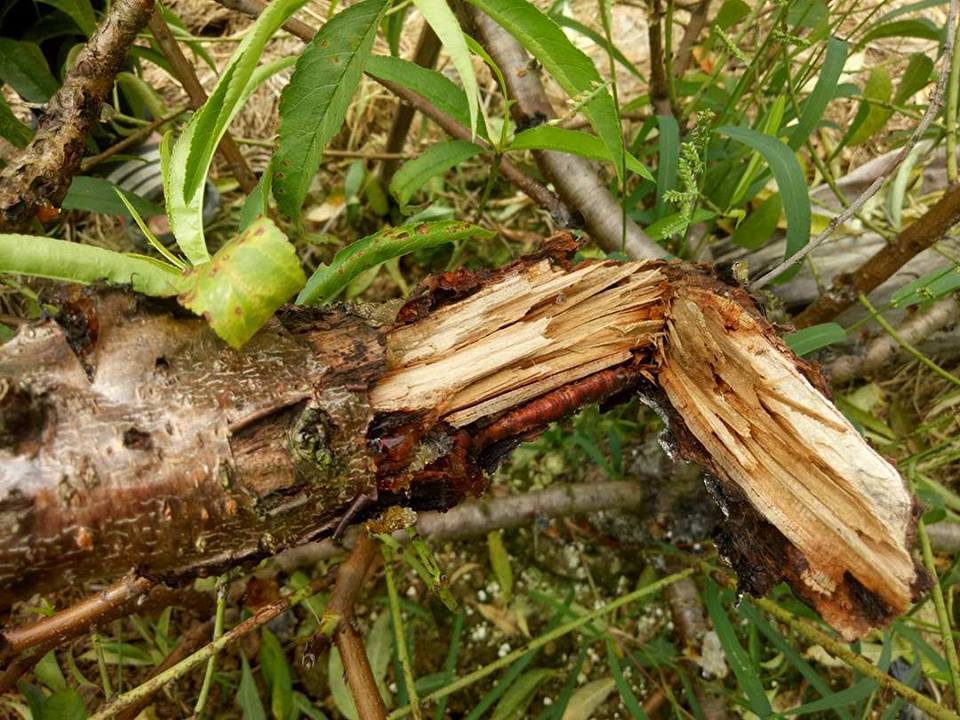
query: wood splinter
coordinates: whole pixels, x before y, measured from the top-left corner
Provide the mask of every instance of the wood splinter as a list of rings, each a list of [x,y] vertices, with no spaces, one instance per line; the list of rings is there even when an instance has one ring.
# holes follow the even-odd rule
[[[929,582],[909,553],[917,508],[895,468],[873,450],[829,401],[820,372],[790,353],[744,292],[691,267],[675,263],[588,261],[574,267],[541,253],[494,272],[451,272],[431,277],[397,314],[384,308],[286,309],[240,352],[223,346],[201,320],[180,317],[169,307],[115,291],[83,291],[64,303],[61,318],[27,326],[0,350],[0,598],[8,604],[64,582],[124,574],[133,565],[143,577],[171,583],[253,560],[331,532],[359,495],[374,499],[348,519],[358,521],[399,503],[417,509],[445,509],[486,487],[485,473],[516,445],[586,403],[622,399],[638,390],[667,416],[678,455],[703,463],[713,477],[709,486],[728,518],[719,546],[749,592],[763,593],[783,578],[847,639],[857,637],[903,613]]]

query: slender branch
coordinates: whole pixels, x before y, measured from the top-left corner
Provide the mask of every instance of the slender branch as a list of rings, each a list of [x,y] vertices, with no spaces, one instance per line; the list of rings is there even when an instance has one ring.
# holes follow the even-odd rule
[[[500,162],[500,172],[530,198],[550,213],[556,223],[561,226],[569,225],[572,214],[569,208],[552,192],[522,171],[515,163],[503,157]],[[413,108],[432,120],[454,138],[475,142],[489,149],[489,145],[452,117],[436,108],[422,96],[404,87],[368,74],[369,77],[397,96]],[[262,0],[216,0],[222,5],[255,17],[259,15],[265,6]],[[310,42],[318,31],[300,20],[290,19],[283,26],[287,31],[305,41]]]
[[[158,7],[150,17],[149,28],[174,72],[187,94],[191,105],[195,109],[200,107],[207,101],[207,94],[197,76],[193,65],[184,55],[176,39],[171,32]],[[257,177],[250,168],[232,136],[227,131],[221,141],[218,149],[230,167],[242,190],[249,195],[257,185]]]
[[[402,153],[415,113],[414,107],[407,103],[402,103],[397,111],[387,139],[385,150],[388,153]],[[413,57],[413,62],[422,67],[433,68],[436,63],[441,47],[439,39],[430,25],[424,22]],[[381,165],[380,174],[380,179],[384,186],[388,186],[400,163],[398,159],[390,158]]]
[[[63,84],[50,100],[33,141],[13,157],[0,174],[0,232],[16,232],[28,229],[41,208],[60,205],[75,174],[80,170],[88,132],[99,119],[102,104],[107,97],[131,46],[153,10],[153,0],[116,0],[102,22],[78,55]]]
[[[689,8],[690,19],[676,51],[673,62],[673,72],[676,79],[682,78],[688,68],[693,55],[693,50],[699,40],[701,34],[707,23],[710,5],[710,0],[703,0]]]
[[[657,115],[673,116],[673,109],[671,105],[668,89],[665,65],[665,55],[663,45],[662,8],[659,0],[648,0],[647,6],[648,12],[648,39],[650,51],[650,95],[651,103]]]
[[[943,104],[945,91],[950,75],[950,68],[957,16],[958,0],[951,0],[949,8],[942,66],[937,84],[926,111],[911,136],[887,166],[868,187],[839,214],[831,220],[827,227],[797,252],[751,283],[751,290],[756,291],[768,284],[785,271],[802,260],[831,236],[837,228],[852,218],[881,187],[896,170],[921,138],[940,111]],[[909,255],[902,251],[895,256],[904,259],[892,269],[897,269],[908,259],[932,243],[960,218],[960,207],[954,213],[954,218],[942,233],[922,235],[925,245],[916,241],[904,242],[904,251],[909,251],[913,245],[923,245]],[[900,239],[889,248],[897,247],[908,232],[922,222],[923,217],[901,234]],[[857,287],[857,292],[869,292],[875,286],[868,288]],[[876,257],[866,262],[868,266],[885,252],[881,251]],[[809,317],[801,321],[806,324],[815,324],[821,320],[809,322]],[[841,285],[846,284],[843,277],[837,279]],[[848,305],[857,297],[855,292]],[[939,202],[930,212],[939,207]],[[829,297],[830,292],[821,299]]]
[[[584,158],[554,151],[534,151],[533,155],[542,172],[550,179],[566,203],[582,215],[587,231],[602,248],[608,251],[622,250],[633,259],[661,258],[665,252],[646,235],[632,219],[624,216],[621,207],[598,176],[592,164]],[[530,67],[530,59],[526,52],[514,38],[489,17],[474,7],[468,9],[479,39],[503,72],[511,98],[515,101],[511,109],[515,121],[520,129],[539,124],[555,116],[538,73]]]
[[[102,163],[114,156],[140,143],[150,136],[154,131],[179,117],[185,112],[187,108],[180,108],[163,117],[155,119],[147,125],[137,130],[97,155],[84,158],[81,164],[81,171],[85,172]]]
[[[824,369],[832,381],[836,383],[846,382],[863,375],[868,375],[876,371],[901,354],[902,346],[894,337],[888,334],[883,334],[869,343],[863,353],[842,356],[830,362]],[[913,313],[899,327],[896,332],[900,339],[911,345],[915,345],[931,335],[955,322],[960,314],[960,304],[956,297],[948,296],[937,301],[926,310]]]

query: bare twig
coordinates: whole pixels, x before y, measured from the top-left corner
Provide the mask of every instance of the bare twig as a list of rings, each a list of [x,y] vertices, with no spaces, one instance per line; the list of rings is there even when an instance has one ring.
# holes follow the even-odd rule
[[[862,354],[855,354],[842,356],[830,362],[825,369],[832,382],[846,382],[862,375],[868,375],[876,371],[901,354],[902,346],[894,337],[885,334],[873,340]],[[956,297],[949,296],[939,300],[926,310],[917,312],[908,317],[897,330],[897,335],[904,341],[912,345],[920,342],[934,333],[955,322],[960,314],[960,304]]]
[[[187,94],[191,105],[195,109],[201,107],[207,99],[207,95],[198,78],[192,64],[184,55],[180,47],[159,10],[155,9],[149,20],[149,28],[174,72]],[[248,194],[253,191],[257,183],[257,178],[247,163],[242,153],[230,134],[226,132],[219,145],[219,150],[230,167],[242,190]]]
[[[117,0],[88,42],[79,53],[63,84],[50,100],[33,141],[13,157],[0,174],[0,232],[14,232],[26,230],[35,218],[38,210],[49,205],[60,206],[73,177],[80,169],[88,131],[98,121],[102,104],[112,88],[115,79],[137,34],[146,24],[153,9],[153,0]]]
[[[659,0],[648,0],[648,39],[650,51],[650,95],[651,103],[657,115],[670,116],[674,115],[668,88],[665,65],[665,55],[663,45],[662,8]]]
[[[549,212],[557,224],[563,226],[568,225],[572,214],[568,207],[552,192],[525,173],[515,163],[502,157],[499,167],[499,172],[535,202]],[[454,138],[471,141],[489,147],[481,138],[475,137],[471,131],[452,117],[436,108],[422,96],[406,88],[368,74],[368,76],[404,101],[413,108],[432,120]],[[262,0],[217,0],[220,4],[252,16],[258,16],[265,6]],[[286,22],[283,27],[292,34],[307,42],[311,41],[317,31],[300,20],[292,19]]]
[[[689,10],[690,19],[676,51],[673,62],[673,74],[676,79],[681,78],[688,68],[693,55],[693,51],[707,22],[710,5],[710,0],[703,0],[693,5]]]
[[[387,153],[402,153],[415,112],[413,106],[407,103],[402,103],[397,111],[387,140],[385,149]],[[436,63],[441,47],[439,39],[429,23],[424,22],[413,57],[413,62],[423,67],[433,68]],[[387,160],[381,165],[380,176],[381,181],[385,186],[389,185],[390,181],[400,164],[399,160],[391,158]]]
[[[940,111],[949,77],[957,15],[957,0],[950,0],[942,64],[939,79],[926,111],[912,134],[884,171],[880,173],[872,183],[840,213],[830,221],[826,228],[797,252],[751,283],[750,288],[755,291],[767,285],[785,271],[802,260],[831,236],[836,229],[853,217],[880,188],[895,171],[921,138]],[[907,251],[915,245],[920,248],[908,254],[902,252],[895,254],[896,258],[905,258],[892,269],[897,269],[908,259],[932,243],[960,218],[960,211],[954,210],[953,219],[938,235],[923,235],[922,239],[926,244],[919,243],[915,240],[905,241],[903,250]],[[869,288],[858,287],[847,304],[826,318],[832,317],[855,301],[857,292],[870,292],[876,285]],[[922,219],[900,234],[901,239],[922,222]],[[930,212],[936,210],[951,193],[957,193],[955,188],[945,196]],[[885,252],[881,251],[864,266],[869,265]],[[804,321],[807,326],[822,320]],[[900,238],[892,247],[902,244]],[[839,278],[838,282],[846,284],[844,278]],[[829,298],[833,291],[822,298]],[[832,304],[827,300],[824,305]]]
[[[157,129],[181,116],[187,108],[180,108],[165,116],[154,120],[147,125],[137,130],[97,155],[85,158],[81,164],[81,171],[85,172],[102,163],[114,156],[138,144],[146,139]]]

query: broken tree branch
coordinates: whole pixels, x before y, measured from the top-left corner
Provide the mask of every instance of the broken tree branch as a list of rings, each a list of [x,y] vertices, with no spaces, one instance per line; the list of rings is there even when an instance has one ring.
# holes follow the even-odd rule
[[[21,232],[29,229],[39,209],[50,206],[59,207],[74,176],[80,169],[89,130],[99,119],[102,104],[109,94],[115,79],[137,34],[146,24],[153,10],[153,0],[118,0],[113,3],[104,19],[79,53],[63,84],[50,100],[32,142],[12,158],[0,174],[0,232]]]
[[[567,205],[577,211],[583,218],[587,231],[599,246],[609,252],[623,250],[631,259],[652,259],[665,256],[664,250],[649,238],[633,220],[624,216],[621,207],[598,176],[597,171],[587,159],[565,153],[543,150],[532,153],[542,172],[553,184]],[[543,123],[555,116],[537,71],[531,65],[530,58],[517,40],[481,11],[471,6],[467,9],[479,39],[504,74],[509,94],[514,101],[511,111],[518,128],[523,129]]]
[[[187,94],[191,107],[197,110],[207,101],[207,94],[200,82],[193,65],[184,55],[176,39],[170,30],[159,8],[155,8],[149,20],[149,29],[169,63],[176,77]],[[227,130],[221,140],[218,150],[226,161],[244,193],[249,194],[255,189],[258,179],[247,163],[240,149]]]
[[[175,317],[167,306],[118,293],[86,292],[60,303],[62,318],[24,326],[0,351],[0,440],[0,591],[6,603],[57,584],[68,566],[76,579],[118,574],[135,564],[145,576],[167,583],[216,572],[331,534],[335,528],[399,504],[418,510],[442,510],[484,490],[488,471],[518,444],[587,403],[610,401],[641,391],[671,419],[678,454],[706,465],[717,479],[712,488],[729,513],[727,543],[720,546],[739,571],[744,588],[760,594],[784,577],[846,637],[856,637],[902,613],[927,582],[910,557],[914,503],[896,470],[874,452],[824,395],[822,377],[783,345],[744,292],[679,263],[587,261],[573,268],[564,254],[577,247],[566,237],[538,254],[497,270],[477,273],[464,270],[432,276],[401,310],[288,308],[239,352],[225,347],[202,320]]]

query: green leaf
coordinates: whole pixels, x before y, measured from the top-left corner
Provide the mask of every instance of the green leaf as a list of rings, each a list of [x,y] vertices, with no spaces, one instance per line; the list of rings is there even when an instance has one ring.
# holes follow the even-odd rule
[[[243,203],[238,224],[238,233],[246,230],[258,216],[267,216],[269,212],[269,200],[272,184],[272,166],[268,166],[258,181],[253,190]]]
[[[491,720],[519,720],[526,716],[526,710],[539,686],[555,675],[556,671],[542,668],[538,668],[526,672],[517,679],[502,696],[491,716]]]
[[[216,333],[232,347],[239,348],[251,338],[272,316],[276,310],[304,285],[305,279],[295,248],[269,218],[260,218],[241,234],[228,241],[216,254],[211,261],[194,269],[188,276],[193,281],[193,287],[178,298],[181,304],[207,320]]]
[[[297,217],[319,165],[324,147],[341,128],[350,102],[357,88],[374,41],[381,16],[386,6],[386,0],[364,0],[340,12],[324,25],[302,53],[290,81],[281,94],[277,152],[273,159],[273,192],[280,210],[288,217]]]
[[[350,691],[346,683],[342,661],[338,650],[335,646],[331,648],[328,660],[327,677],[332,698],[337,709],[347,720],[358,720],[358,714]]]
[[[678,123],[673,116],[662,115],[657,117],[659,134],[658,141],[658,159],[656,185],[656,197],[654,213],[654,218],[658,219],[664,216],[666,209],[666,204],[664,198],[665,193],[677,187],[680,148],[679,129]]]
[[[615,45],[609,44],[601,34],[572,18],[565,15],[561,12],[551,13],[549,17],[561,26],[568,28],[583,35],[610,54],[629,72],[643,81],[644,76],[640,71]]]
[[[725,0],[717,14],[714,21],[717,26],[724,30],[729,28],[750,14],[750,6],[742,0]]]
[[[93,8],[89,0],[39,0],[39,2],[53,7],[59,10],[68,16],[75,22],[77,26],[87,37],[91,36],[96,28],[96,20]]]
[[[52,691],[58,691],[66,689],[67,685],[57,660],[55,651],[51,650],[43,656],[39,662],[34,666],[34,673],[37,679]]]
[[[889,72],[882,66],[876,66],[871,71],[863,91],[864,97],[850,133],[847,137],[845,143],[854,146],[865,143],[884,127],[892,114],[892,110],[875,103],[890,103],[892,96],[892,83]]]
[[[158,297],[168,297],[176,295],[189,287],[189,282],[175,267],[144,256],[120,253],[88,245],[43,237],[20,235],[0,235],[0,272],[13,273],[62,281],[89,284],[102,281],[130,287],[137,292]]]
[[[545,149],[568,153],[604,162],[617,164],[620,160],[612,158],[606,145],[598,137],[586,133],[550,125],[541,125],[523,131],[517,134],[507,150]],[[646,179],[653,181],[654,177],[650,172],[638,159],[628,152],[626,156],[626,164],[628,169]]]
[[[823,116],[827,106],[834,97],[837,85],[847,57],[848,47],[846,42],[832,36],[828,41],[824,61],[817,81],[812,92],[803,105],[798,122],[791,133],[789,143],[790,147],[795,150],[799,149],[815,129]]]
[[[812,702],[783,711],[786,716],[798,716],[816,712],[818,713],[838,710],[859,702],[867,697],[877,689],[877,682],[869,678],[864,678],[852,686]]]
[[[477,134],[479,110],[479,90],[474,72],[472,59],[462,30],[454,14],[445,0],[413,0],[416,6],[442,43],[444,49],[449,56],[460,78],[467,99],[469,110],[469,126],[473,135]]]
[[[415,223],[393,228],[388,228],[357,241],[338,252],[330,264],[320,266],[307,282],[297,298],[297,304],[325,303],[332,300],[351,280],[362,272],[391,258],[401,256],[414,251],[473,237],[484,239],[492,237],[494,233],[471,223],[460,221],[440,221],[429,223]]]
[[[441,73],[395,57],[375,55],[369,58],[366,65],[366,72],[376,78],[394,83],[413,91],[428,101],[437,109],[449,115],[465,126],[470,125],[470,113],[468,100],[463,90]],[[482,116],[478,120],[478,134],[489,140]]]
[[[601,678],[587,683],[577,689],[571,697],[561,720],[589,720],[593,717],[596,710],[605,702],[616,686],[614,678]]]
[[[195,113],[170,151],[168,160],[164,162],[167,209],[171,227],[182,251],[193,264],[200,264],[210,260],[204,239],[202,214],[204,182],[215,152],[229,124],[251,92],[272,72],[285,66],[286,59],[270,64],[259,72],[255,72],[264,46],[290,15],[302,6],[307,0],[277,0],[271,2],[247,31],[231,57],[206,103]]]
[[[24,148],[30,141],[33,137],[33,130],[16,118],[5,98],[0,93],[0,136],[18,148]]]
[[[785,258],[789,258],[809,242],[810,236],[811,215],[809,197],[802,169],[790,148],[779,140],[749,128],[725,126],[718,128],[718,132],[742,143],[761,154],[766,161],[776,181],[787,222]],[[798,266],[780,275],[781,280],[787,279],[800,270]]]
[[[235,698],[243,713],[243,720],[266,720],[266,715],[261,701],[256,683],[245,655],[241,654],[242,667],[241,680]]]
[[[389,612],[381,612],[368,631],[364,646],[373,676],[382,697],[386,700],[391,697],[386,681],[387,674],[393,654],[394,637]]]
[[[403,209],[414,194],[433,177],[440,175],[462,162],[484,152],[484,147],[462,140],[450,140],[432,145],[418,157],[404,163],[397,171],[391,180],[389,190]]]
[[[75,176],[72,180],[61,206],[64,209],[75,209],[132,219],[132,215],[116,193],[121,192],[140,215],[148,217],[163,214],[163,208],[128,190],[122,189],[113,183],[103,178],[90,176]]]
[[[772,710],[753,662],[738,640],[733,626],[722,606],[717,585],[712,579],[708,579],[704,595],[707,608],[717,634],[726,655],[727,660],[734,672],[751,710],[762,719],[772,715]]]
[[[784,336],[784,341],[797,355],[804,356],[829,345],[846,342],[847,334],[843,327],[834,322],[827,322],[802,329]]]
[[[287,720],[293,715],[293,682],[290,668],[287,662],[286,655],[278,639],[268,628],[264,627],[261,632],[261,644],[259,656],[261,671],[271,695],[271,712],[274,720]]]
[[[942,39],[945,31],[943,27],[927,18],[916,18],[894,21],[875,25],[865,34],[858,44],[858,49],[877,39],[892,37],[910,37],[938,41]]]
[[[40,716],[35,720],[86,720],[87,714],[82,697],[75,689],[67,688],[54,693],[45,699]]]
[[[58,89],[59,83],[50,72],[46,59],[36,43],[26,42],[0,37],[0,80],[8,84],[25,100],[32,103],[46,103]]]
[[[934,62],[925,53],[916,53],[911,55],[907,67],[904,71],[893,99],[893,105],[903,105],[930,82],[933,76]]]
[[[613,100],[606,88],[600,88],[602,80],[593,62],[567,38],[561,27],[526,0],[469,0],[472,4],[490,16],[518,40],[544,67],[571,98],[578,102],[584,102],[582,109],[613,158],[621,158],[624,150],[621,126]],[[615,162],[618,177],[622,182],[620,162]]]
[[[314,705],[310,698],[300,692],[295,691],[293,694],[295,708],[312,720],[327,720],[327,715]]]
[[[503,594],[504,603],[509,603],[512,597],[513,587],[513,573],[509,555],[503,543],[502,533],[498,531],[491,531],[487,536],[490,561],[494,574]]]
[[[731,242],[748,250],[756,250],[764,246],[776,230],[781,215],[782,205],[779,192],[769,197],[753,210],[735,230],[731,237]]]
[[[896,291],[892,296],[890,302],[895,307],[905,307],[911,305],[916,305],[943,297],[960,288],[960,264],[935,270],[918,278]]]
[[[607,653],[608,665],[611,671],[616,686],[624,706],[634,720],[648,720],[648,717],[629,684],[624,676],[620,662],[616,654],[616,649],[613,641],[608,635],[605,639]]]

